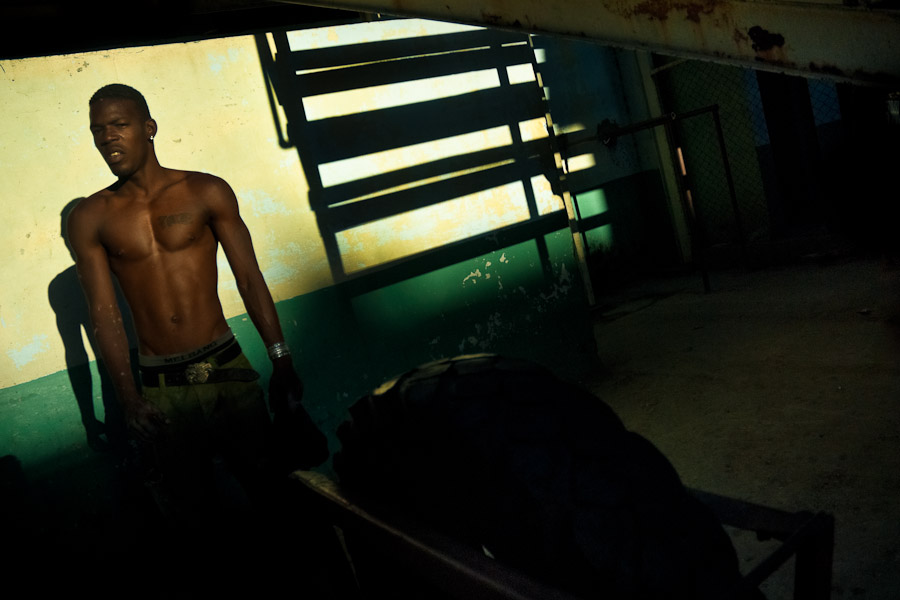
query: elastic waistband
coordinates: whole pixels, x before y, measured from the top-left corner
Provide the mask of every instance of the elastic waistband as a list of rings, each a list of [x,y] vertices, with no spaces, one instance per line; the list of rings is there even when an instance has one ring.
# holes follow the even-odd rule
[[[203,354],[188,362],[183,362],[155,367],[140,366],[141,380],[145,387],[178,386],[212,383],[234,382],[241,381],[245,382],[256,381],[260,376],[255,370],[248,368],[224,368],[222,367],[240,356],[242,352],[240,345],[236,339],[232,338],[229,342],[214,349],[211,354]]]
[[[164,355],[139,355],[139,366],[143,368],[156,368],[163,367],[176,369],[192,362],[198,361],[210,356],[223,349],[235,340],[233,332],[230,330],[223,335],[209,343],[196,349],[183,353]]]

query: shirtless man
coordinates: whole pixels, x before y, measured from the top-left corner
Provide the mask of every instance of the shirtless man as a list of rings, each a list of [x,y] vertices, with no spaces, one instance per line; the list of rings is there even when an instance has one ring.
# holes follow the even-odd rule
[[[128,426],[135,437],[153,447],[163,468],[181,472],[180,484],[196,484],[193,457],[201,455],[211,446],[226,442],[227,459],[236,458],[240,468],[255,469],[268,453],[269,417],[255,373],[232,336],[217,293],[217,246],[221,243],[247,311],[264,342],[273,364],[269,401],[275,403],[302,395],[302,384],[294,370],[270,293],[260,271],[247,227],[241,219],[235,194],[226,182],[212,175],[162,168],[153,149],[157,127],[141,94],[132,88],[117,83],[100,89],[90,100],[90,127],[95,145],[118,181],[80,202],[70,215],[68,229],[79,275],[88,303],[98,347],[112,379]],[[143,393],[138,391],[129,362],[129,347],[114,290],[112,274],[118,279],[132,312],[139,341]]]

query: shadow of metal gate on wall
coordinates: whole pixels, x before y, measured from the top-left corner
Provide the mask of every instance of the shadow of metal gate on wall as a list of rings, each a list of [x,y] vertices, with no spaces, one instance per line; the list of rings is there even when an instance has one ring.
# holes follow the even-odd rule
[[[514,244],[534,239],[545,276],[552,272],[544,235],[567,227],[568,220],[546,104],[528,36],[458,25],[456,31],[405,38],[303,48],[300,32],[272,32],[274,55],[267,35],[256,37],[262,63],[286,119],[287,143],[298,150],[308,184],[310,205],[315,214],[334,281],[356,295]],[[441,93],[422,92],[423,83]]]

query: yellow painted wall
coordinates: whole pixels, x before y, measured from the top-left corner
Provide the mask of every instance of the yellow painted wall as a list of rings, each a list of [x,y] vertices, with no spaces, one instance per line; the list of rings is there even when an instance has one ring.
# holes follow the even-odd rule
[[[0,238],[0,259],[4,280],[0,290],[0,389],[19,384],[65,369],[63,350],[47,295],[49,282],[73,263],[60,235],[60,210],[73,199],[86,196],[112,183],[114,179],[93,146],[88,127],[88,98],[101,86],[115,81],[132,85],[143,93],[159,126],[155,149],[163,166],[214,173],[229,181],[237,194],[244,217],[254,237],[257,255],[276,301],[285,300],[332,284],[322,240],[308,202],[306,181],[296,148],[280,148],[254,38],[241,37],[216,40],[0,62],[0,186],[4,224]],[[348,232],[341,241],[349,266],[367,266],[527,218],[521,189],[488,189],[478,198],[447,202],[444,210],[433,206],[425,217],[411,213],[394,223]],[[314,47],[443,32],[447,28],[419,21],[389,22],[293,33],[292,43]],[[227,317],[245,312],[223,257],[220,261],[220,292]],[[351,100],[345,110],[363,111],[369,103],[410,97],[409,87],[395,90],[369,90]],[[544,181],[533,181],[541,213],[562,208]],[[468,141],[458,140],[451,152],[469,152],[497,142],[489,131]],[[384,171],[422,155],[422,147],[397,154],[396,161],[378,167]],[[439,93],[454,93],[460,89],[458,81],[445,92],[446,82],[421,82]],[[543,136],[542,124],[530,123],[526,136]],[[479,74],[464,85],[482,86]],[[377,236],[377,245],[366,237]]]

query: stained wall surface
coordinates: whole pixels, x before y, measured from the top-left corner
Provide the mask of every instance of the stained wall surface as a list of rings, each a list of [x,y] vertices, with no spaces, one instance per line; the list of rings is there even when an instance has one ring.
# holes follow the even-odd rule
[[[433,115],[436,131],[426,142],[330,163],[298,141],[287,98],[266,63],[277,44],[272,34],[259,39],[251,36],[1,62],[0,97],[7,117],[0,122],[0,188],[6,213],[0,255],[7,284],[0,288],[0,454],[15,454],[29,466],[54,463],[60,455],[83,444],[86,421],[101,419],[110,398],[94,359],[81,291],[64,238],[63,215],[71,203],[112,183],[113,178],[93,146],[88,126],[88,99],[97,88],[115,81],[141,89],[160,128],[154,145],[163,166],[208,172],[224,177],[234,189],[306,387],[309,410],[330,436],[351,402],[384,379],[430,359],[469,352],[503,352],[537,360],[574,375],[595,358],[586,302],[558,178],[559,161],[520,181],[473,189],[458,182],[477,180],[479,172],[554,156],[551,136],[543,117],[458,135],[440,135],[441,114]],[[546,86],[554,86],[560,115],[565,116],[564,73],[548,74],[556,66],[543,55],[534,63],[405,81],[401,72],[391,86],[364,86],[336,95],[302,97],[303,113],[310,123],[350,116],[374,127],[385,111],[449,99],[456,104],[503,87],[541,100]],[[540,150],[468,171],[406,184],[400,192],[427,200],[431,189],[445,190],[441,202],[336,232],[324,228],[321,208],[309,190],[386,177],[398,171],[518,145]],[[476,33],[475,29],[414,20],[342,26],[290,33],[291,50],[321,50],[408,39]],[[220,254],[220,296],[230,324],[266,382],[268,360],[244,309],[224,256]],[[636,159],[615,164],[598,165],[624,205],[634,188],[633,180],[655,179],[653,168]],[[413,263],[414,268],[384,280],[379,273],[397,273],[395,260],[418,256],[425,250],[475,248]],[[619,98],[596,107],[622,124],[637,118]],[[621,76],[622,65],[611,59],[601,67],[612,82]],[[346,273],[337,272],[327,245],[335,243]],[[582,110],[577,118],[582,125],[601,116]],[[354,277],[363,271],[375,273],[362,287]],[[364,127],[356,142],[363,148],[372,136]],[[530,48],[527,38],[497,45]],[[627,240],[627,218],[619,234]],[[634,157],[629,145],[620,152]]]

